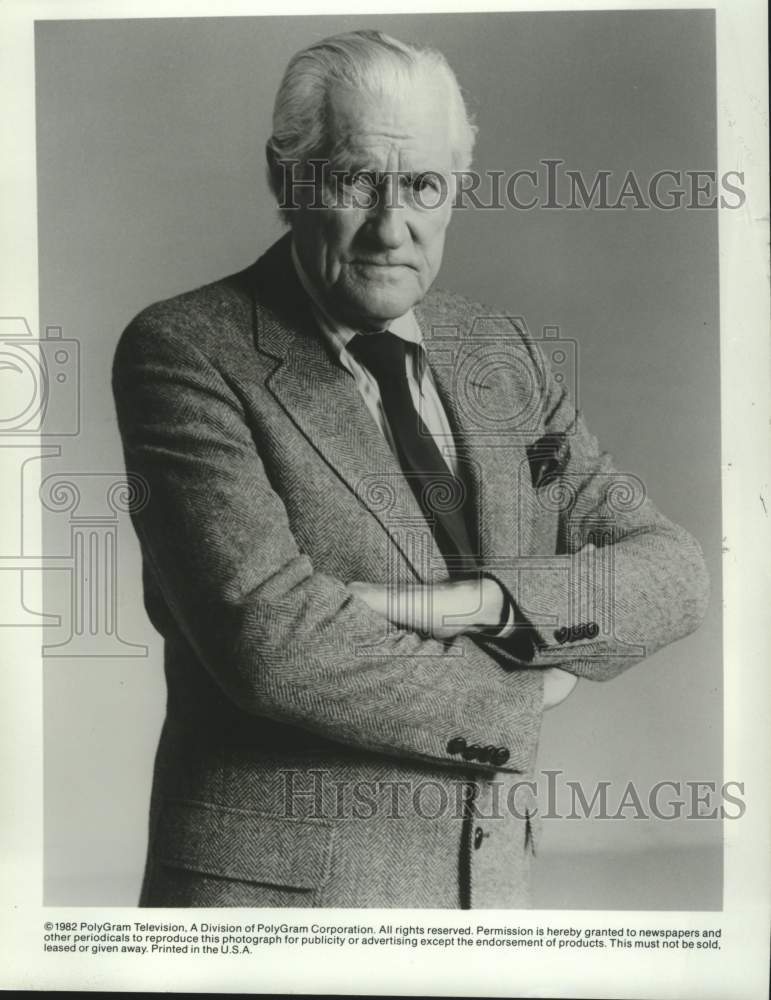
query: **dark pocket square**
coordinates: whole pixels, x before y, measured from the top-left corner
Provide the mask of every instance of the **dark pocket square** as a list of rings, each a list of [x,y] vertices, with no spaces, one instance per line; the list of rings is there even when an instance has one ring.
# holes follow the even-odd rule
[[[569,447],[565,433],[554,433],[545,435],[533,443],[527,446],[526,450],[530,468],[531,480],[534,488],[538,488],[561,471],[569,456]]]

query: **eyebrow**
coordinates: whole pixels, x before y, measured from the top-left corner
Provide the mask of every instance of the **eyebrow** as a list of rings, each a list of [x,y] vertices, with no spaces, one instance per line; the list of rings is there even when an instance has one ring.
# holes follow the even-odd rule
[[[363,162],[352,159],[349,164],[332,166],[330,170],[330,177],[343,179],[348,175],[360,173],[370,175],[375,186],[380,186],[386,177],[393,175],[410,184],[425,176],[434,176],[443,177],[444,173],[440,170],[433,168],[394,170],[384,170],[368,166]]]
[[[352,150],[341,143],[330,150],[326,159],[332,176],[339,176],[352,173],[366,173],[374,175],[380,183],[382,178],[392,173],[412,181],[425,174],[435,174],[439,176],[447,176],[443,170],[435,166],[426,166],[402,170],[385,170],[376,165],[362,151]]]

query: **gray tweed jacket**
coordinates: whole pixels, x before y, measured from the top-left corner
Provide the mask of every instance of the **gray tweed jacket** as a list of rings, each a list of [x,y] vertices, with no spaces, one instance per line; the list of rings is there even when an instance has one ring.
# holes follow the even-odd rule
[[[392,627],[345,587],[349,581],[424,583],[447,577],[447,570],[408,484],[347,372],[329,355],[293,273],[287,236],[244,272],[147,308],[125,330],[115,354],[113,386],[128,472],[145,478],[149,500],[131,513],[143,554],[145,607],[164,640],[168,711],[156,757],[142,906],[518,907],[528,905],[531,861],[540,836],[531,784],[542,709],[543,667],[555,665],[595,681],[609,679],[665,644],[693,631],[705,613],[708,582],[697,542],[653,507],[639,478],[615,471],[569,400],[569,343],[531,340],[518,322],[454,294],[433,290],[416,309],[434,375],[452,424],[475,504],[480,562],[511,594],[525,625],[508,641],[465,636],[444,643]]]

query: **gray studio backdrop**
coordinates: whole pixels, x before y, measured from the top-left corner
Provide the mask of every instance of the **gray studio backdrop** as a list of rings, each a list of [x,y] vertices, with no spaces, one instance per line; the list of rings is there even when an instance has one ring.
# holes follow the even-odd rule
[[[589,12],[37,22],[36,36],[41,326],[79,343],[80,424],[58,442],[60,455],[46,459],[45,540],[63,568],[45,573],[47,627],[45,669],[45,901],[50,904],[135,904],[144,854],[152,759],[163,714],[162,644],[142,609],[138,545],[113,484],[123,467],[110,387],[110,368],[115,344],[126,323],[146,304],[243,268],[282,233],[264,179],[263,153],[276,86],[291,54],[311,41],[344,30],[369,26],[444,50],[467,93],[480,130],[475,164],[482,170],[536,169],[546,157],[591,176],[600,169],[649,178],[658,170],[711,170],[716,162],[714,21],[705,11]],[[581,682],[571,699],[545,718],[538,766],[591,788],[607,779],[613,812],[631,779],[644,797],[658,781],[722,781],[721,542],[717,215],[714,210],[636,210],[459,211],[451,225],[440,284],[524,317],[533,333],[552,325],[579,346],[578,397],[590,427],[621,468],[639,474],[659,507],[702,541],[713,581],[712,609],[703,629],[607,684]],[[721,827],[719,821],[635,819],[546,820],[536,873],[536,904],[547,908],[719,909],[722,889]]]

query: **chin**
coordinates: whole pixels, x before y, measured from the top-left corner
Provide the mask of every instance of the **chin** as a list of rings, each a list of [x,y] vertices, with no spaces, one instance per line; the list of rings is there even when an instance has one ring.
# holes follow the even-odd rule
[[[408,299],[403,302],[369,303],[365,306],[361,306],[357,311],[362,320],[366,320],[370,325],[385,328],[387,324],[408,312],[415,303],[413,299]]]
[[[361,294],[351,299],[350,303],[351,311],[372,322],[386,323],[403,315],[411,309],[422,297],[417,288],[412,288],[403,290],[387,289],[372,290],[367,294]]]

